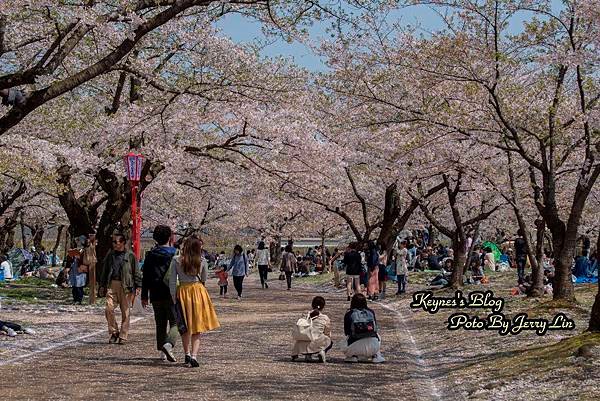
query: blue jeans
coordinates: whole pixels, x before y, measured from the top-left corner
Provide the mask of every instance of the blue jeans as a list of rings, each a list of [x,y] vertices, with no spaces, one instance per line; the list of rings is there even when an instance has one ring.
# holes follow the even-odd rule
[[[405,291],[405,275],[403,274],[401,275],[397,275],[398,290],[398,294],[406,292]]]

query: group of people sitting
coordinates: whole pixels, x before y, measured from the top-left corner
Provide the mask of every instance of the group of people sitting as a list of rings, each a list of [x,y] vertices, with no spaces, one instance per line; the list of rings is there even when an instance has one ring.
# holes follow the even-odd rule
[[[368,307],[366,297],[362,294],[355,294],[351,300],[350,307],[344,317],[344,333],[346,337],[343,351],[347,362],[362,362],[381,363],[386,361],[380,351],[381,338],[379,334],[379,327],[373,310]],[[301,354],[306,361],[315,361],[315,356],[320,363],[326,363],[326,354],[333,346],[331,335],[331,322],[328,316],[323,313],[325,306],[325,298],[318,296],[312,300],[312,309],[305,318],[299,319],[293,331],[292,361],[298,361]]]

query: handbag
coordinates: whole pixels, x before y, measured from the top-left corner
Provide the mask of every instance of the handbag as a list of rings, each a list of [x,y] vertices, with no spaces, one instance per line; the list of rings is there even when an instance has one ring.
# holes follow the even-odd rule
[[[286,277],[284,273],[283,272],[281,273],[280,274],[278,279],[283,281],[284,279],[285,281]]]
[[[313,318],[311,318],[309,313],[306,317],[300,318],[297,322],[292,331],[292,336],[294,340],[299,341],[306,341],[311,342],[320,336],[319,330],[313,326]]]
[[[184,334],[188,331],[187,326],[185,320],[185,318],[181,304],[179,300],[177,300],[175,304],[171,304],[171,310],[175,318],[177,327],[180,334]]]

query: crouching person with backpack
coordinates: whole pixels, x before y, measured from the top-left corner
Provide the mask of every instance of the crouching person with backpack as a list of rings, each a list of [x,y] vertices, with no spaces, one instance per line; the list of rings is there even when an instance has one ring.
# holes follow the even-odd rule
[[[326,363],[326,352],[332,348],[333,343],[331,339],[331,325],[329,317],[322,313],[325,306],[325,299],[319,295],[312,300],[312,311],[309,312],[306,317],[299,319],[294,328],[293,333],[294,344],[292,350],[292,360],[296,361],[300,354],[304,355],[306,361],[312,361],[315,354],[319,362]]]
[[[361,361],[366,362],[379,363],[386,362],[380,352],[380,344],[381,340],[378,333],[378,327],[375,314],[367,305],[367,298],[362,294],[356,294],[351,298],[350,310],[344,315],[344,331],[347,338],[347,347],[344,352],[346,357],[346,362],[357,362]]]

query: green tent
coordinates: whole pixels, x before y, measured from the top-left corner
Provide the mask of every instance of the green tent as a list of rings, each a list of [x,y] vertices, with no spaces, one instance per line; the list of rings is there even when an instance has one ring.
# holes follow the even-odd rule
[[[499,263],[502,253],[500,249],[496,243],[489,241],[487,241],[482,244],[482,249],[489,248],[491,249],[495,259],[495,263]]]

